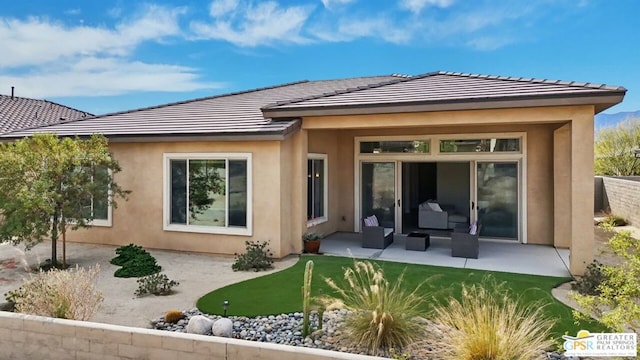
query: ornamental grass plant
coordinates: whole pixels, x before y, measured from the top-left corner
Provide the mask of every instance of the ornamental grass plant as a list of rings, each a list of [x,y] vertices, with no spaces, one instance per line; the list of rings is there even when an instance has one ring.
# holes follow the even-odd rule
[[[103,301],[103,294],[97,290],[97,277],[100,271],[99,265],[87,269],[76,266],[75,269],[64,270],[54,269],[47,271],[40,271],[37,275],[33,276],[21,287],[12,293],[15,303],[15,310],[21,313],[51,317],[87,321],[94,315]]]
[[[421,338],[424,334],[425,324],[421,320],[423,298],[417,294],[422,284],[412,290],[408,290],[403,283],[404,271],[391,285],[385,277],[383,269],[379,266],[367,261],[360,261],[354,260],[354,266],[344,269],[344,282],[339,283],[329,278],[325,278],[325,282],[336,292],[337,297],[330,299],[325,299],[325,303],[333,299],[333,303],[327,308],[338,307],[345,307],[351,311],[345,320],[343,332],[346,341],[352,346],[365,348],[370,354],[382,354],[392,348],[400,348]]]
[[[505,287],[504,283],[500,284],[484,279],[481,283],[470,285],[463,284],[461,298],[451,297],[448,302],[435,307],[431,319],[440,336],[431,338],[436,340],[426,341],[423,346],[438,349],[438,358],[456,360],[491,360],[521,360],[536,359],[553,346],[551,332],[554,322],[544,314],[543,306],[524,305],[518,298],[514,298]]]

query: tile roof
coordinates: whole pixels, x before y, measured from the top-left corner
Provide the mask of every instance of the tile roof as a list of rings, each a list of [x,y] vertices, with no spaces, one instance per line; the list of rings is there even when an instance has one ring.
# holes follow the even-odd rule
[[[403,78],[389,84],[376,84],[352,89],[340,90],[330,94],[325,94],[299,99],[292,99],[268,105],[263,108],[266,116],[270,116],[277,112],[281,114],[304,109],[321,109],[372,106],[380,107],[386,105],[419,104],[437,104],[463,102],[496,101],[511,101],[521,99],[570,98],[618,94],[625,94],[626,88],[599,84],[540,79],[447,72],[433,72],[427,74]]]
[[[304,81],[234,93],[209,97],[104,115],[42,127],[5,134],[4,137],[20,137],[27,136],[35,132],[52,132],[62,135],[76,135],[81,136],[100,133],[108,137],[215,135],[219,136],[250,135],[283,135],[299,126],[299,119],[276,121],[264,117],[260,109],[270,103],[334,92],[338,90],[388,82],[402,77],[391,75],[332,80],[314,81]]]
[[[18,130],[47,125],[73,119],[85,118],[93,115],[72,108],[49,101],[5,95],[0,95],[0,134],[6,133]]]
[[[112,138],[137,138],[146,137],[174,139],[179,136],[188,139],[209,137],[237,139],[237,135],[280,138],[300,127],[301,116],[332,114],[382,113],[411,111],[425,111],[585,104],[596,105],[596,113],[622,101],[626,88],[596,84],[446,72],[434,72],[417,76],[395,75],[316,81],[304,81],[127,111],[68,121],[53,125],[11,132],[0,137],[11,138],[27,136],[36,132],[52,132],[62,135],[76,135],[81,136],[99,133]]]

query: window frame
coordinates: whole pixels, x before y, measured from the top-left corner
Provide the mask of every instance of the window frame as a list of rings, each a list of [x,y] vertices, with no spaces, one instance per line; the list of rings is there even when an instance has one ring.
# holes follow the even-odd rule
[[[307,153],[307,165],[309,162],[309,160],[323,160],[323,173],[324,171],[323,182],[324,189],[323,196],[323,204],[324,212],[323,216],[307,220],[307,227],[315,226],[329,221],[328,210],[328,190],[329,186],[328,181],[328,155],[321,153]],[[309,205],[307,203],[307,211]],[[307,175],[309,171],[307,168]]]
[[[209,152],[204,152],[200,153],[163,153],[163,231],[169,231],[195,233],[217,234],[232,235],[252,236],[252,210],[253,206],[252,187],[252,153],[231,153]],[[246,227],[230,227],[227,223],[224,227],[220,226],[191,225],[185,224],[175,224],[171,223],[171,180],[170,182],[171,171],[170,164],[171,160],[214,160],[225,160],[226,164],[231,160],[245,160],[247,165],[246,169],[247,173],[247,194]],[[228,215],[229,208],[228,185],[229,177],[226,176],[225,188],[227,192],[226,201],[226,210]],[[225,169],[228,176],[228,165]]]
[[[85,223],[89,226],[106,227],[113,227],[113,215],[112,196],[112,192],[109,187],[107,194],[107,219],[95,219],[95,218]],[[94,210],[94,196],[91,199],[91,210],[93,216]],[[74,220],[67,220],[67,224],[74,224],[77,222]],[[106,169],[111,177],[113,173],[111,169]],[[93,182],[93,176],[92,179]]]

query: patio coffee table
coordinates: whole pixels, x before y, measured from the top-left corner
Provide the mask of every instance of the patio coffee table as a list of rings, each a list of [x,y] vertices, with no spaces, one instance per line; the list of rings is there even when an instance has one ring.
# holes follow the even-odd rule
[[[418,232],[411,232],[407,235],[406,242],[406,250],[421,251],[425,251],[430,245],[430,237],[428,233]]]

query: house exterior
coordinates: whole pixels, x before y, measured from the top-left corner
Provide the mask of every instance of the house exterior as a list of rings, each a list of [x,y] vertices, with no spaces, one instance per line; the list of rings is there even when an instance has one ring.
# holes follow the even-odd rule
[[[116,179],[124,189],[132,190],[129,200],[106,212],[105,219],[94,226],[68,235],[71,241],[121,245],[133,242],[145,247],[222,254],[243,252],[246,240],[268,241],[275,258],[302,251],[301,236],[311,228],[324,233],[361,231],[362,218],[374,214],[393,225],[397,234],[415,229],[419,204],[434,199],[473,222],[482,222],[481,237],[570,249],[570,272],[580,275],[593,258],[593,147],[594,115],[622,101],[625,88],[595,84],[442,72],[435,72],[417,76],[396,75],[294,83],[88,118],[1,135],[5,140],[28,136],[36,132],[53,132],[62,136],[104,134],[123,170]]]
[[[27,98],[15,96],[15,90],[12,86],[11,95],[6,95],[0,94],[0,134],[8,133],[14,131],[39,127],[74,119],[79,119],[94,116],[88,113],[46,100]]]

